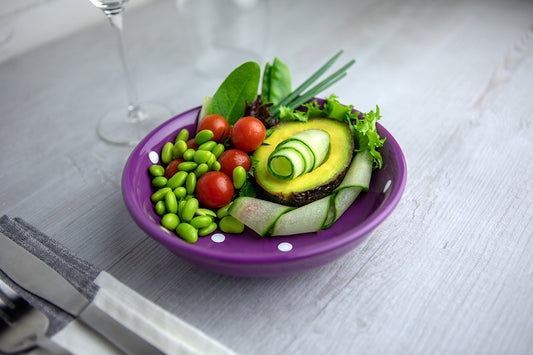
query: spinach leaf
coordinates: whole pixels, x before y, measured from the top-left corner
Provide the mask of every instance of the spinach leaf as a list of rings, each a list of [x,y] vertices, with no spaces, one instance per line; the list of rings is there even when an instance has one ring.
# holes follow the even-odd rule
[[[243,64],[232,71],[221,84],[213,96],[207,112],[207,114],[218,114],[226,118],[231,126],[244,115],[246,103],[251,103],[256,100],[260,81],[261,71],[259,64],[251,61]]]

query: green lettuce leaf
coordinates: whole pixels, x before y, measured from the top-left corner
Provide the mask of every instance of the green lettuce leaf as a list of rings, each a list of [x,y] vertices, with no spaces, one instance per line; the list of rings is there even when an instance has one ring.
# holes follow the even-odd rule
[[[280,107],[280,121],[287,121],[293,120],[306,122],[309,118],[330,118],[339,120],[345,122],[349,125],[356,144],[356,152],[368,151],[373,159],[373,168],[381,168],[383,162],[381,154],[377,149],[384,145],[385,139],[380,137],[377,131],[376,123],[381,117],[378,105],[375,111],[371,111],[367,113],[361,113],[363,119],[359,119],[360,112],[354,110],[353,105],[342,105],[334,94],[325,99],[324,105],[320,106],[316,100],[302,105],[305,109],[303,110],[293,110],[287,107]]]
[[[373,158],[373,168],[381,168],[383,163],[381,154],[376,149],[384,145],[385,138],[381,139],[377,131],[376,123],[381,117],[379,108],[376,104],[376,111],[371,111],[367,113],[363,113],[363,120],[357,119],[350,120],[356,124],[353,127],[353,133],[359,146],[356,149],[357,152],[368,150]]]
[[[282,106],[279,108],[280,112],[280,121],[300,121],[305,122],[307,121],[309,116],[305,113],[301,111],[295,110],[293,110],[285,106]]]

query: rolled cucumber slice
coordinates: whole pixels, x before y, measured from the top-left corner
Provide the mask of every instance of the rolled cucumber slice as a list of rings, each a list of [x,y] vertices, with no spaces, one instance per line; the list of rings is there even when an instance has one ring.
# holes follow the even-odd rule
[[[330,136],[325,130],[319,129],[309,129],[298,133],[280,143],[269,157],[267,164],[271,174],[280,179],[287,180],[295,178],[311,171],[322,164],[328,155],[330,143]]]
[[[297,140],[301,142],[307,146],[312,152],[314,156],[314,164],[311,170],[316,168],[322,164],[325,160],[329,151],[330,143],[330,136],[328,132],[324,130],[320,129],[308,129],[310,130],[305,130],[298,133],[293,136],[292,139]]]
[[[302,156],[305,161],[306,165],[305,173],[312,171],[314,167],[315,161],[314,153],[306,144],[301,141],[290,138],[283,142],[278,145],[278,149],[293,148],[297,150]]]
[[[293,147],[285,147],[274,152],[269,158],[268,163],[268,167],[271,173],[278,178],[287,180],[299,176],[306,171],[307,164],[302,153]]]

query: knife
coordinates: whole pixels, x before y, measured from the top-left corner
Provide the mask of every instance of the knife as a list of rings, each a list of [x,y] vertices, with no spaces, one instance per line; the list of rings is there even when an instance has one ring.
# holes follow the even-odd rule
[[[164,353],[109,315],[81,293],[55,270],[43,261],[0,232],[0,269],[16,283],[29,292],[53,304],[94,330],[126,354],[138,355],[153,354],[164,354]]]

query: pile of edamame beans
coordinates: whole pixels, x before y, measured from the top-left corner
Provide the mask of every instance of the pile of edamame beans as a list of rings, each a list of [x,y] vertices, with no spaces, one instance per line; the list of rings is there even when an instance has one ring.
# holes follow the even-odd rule
[[[161,217],[161,225],[189,243],[195,243],[199,237],[209,235],[218,229],[226,233],[243,233],[244,225],[235,218],[229,215],[228,210],[231,203],[215,210],[203,207],[195,196],[196,182],[204,174],[210,171],[220,171],[221,165],[217,160],[225,150],[224,144],[211,140],[215,134],[209,130],[203,130],[197,133],[194,140],[198,147],[197,149],[188,147],[189,133],[188,129],[182,129],[178,134],[174,142],[166,142],[162,148],[160,156],[160,164],[154,164],[149,167],[152,185],[155,190],[151,196],[151,200],[154,205],[155,213]],[[235,190],[241,189],[246,180],[246,171],[241,166],[233,172],[233,183]],[[178,171],[170,178],[165,177],[165,166],[178,159],[184,159],[178,166]]]

